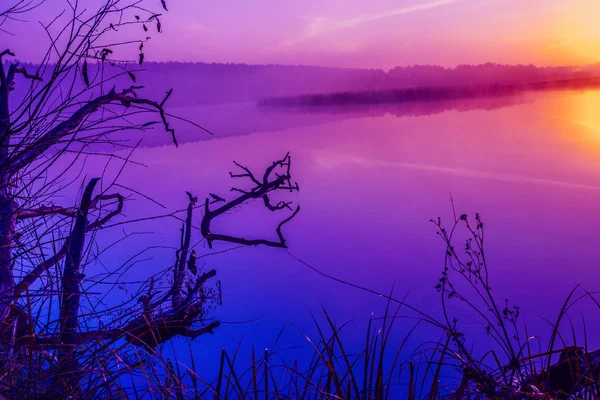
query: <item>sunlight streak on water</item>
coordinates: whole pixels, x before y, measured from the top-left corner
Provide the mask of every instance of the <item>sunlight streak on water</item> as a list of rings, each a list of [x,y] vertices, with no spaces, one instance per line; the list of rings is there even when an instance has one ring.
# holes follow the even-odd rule
[[[557,121],[556,128],[562,131],[565,141],[578,147],[580,151],[593,155],[597,161],[600,161],[600,91],[584,91],[566,97],[562,96],[553,97],[547,104],[547,111],[546,116]]]

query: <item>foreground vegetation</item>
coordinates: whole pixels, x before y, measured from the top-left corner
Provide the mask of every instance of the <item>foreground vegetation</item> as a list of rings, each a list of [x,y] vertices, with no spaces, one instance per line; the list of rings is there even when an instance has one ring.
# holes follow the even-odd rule
[[[120,133],[161,127],[177,146],[177,137],[169,122],[172,117],[165,109],[171,90],[159,101],[143,97],[130,65],[143,65],[150,27],[160,33],[162,14],[145,7],[150,2],[133,0],[103,0],[97,10],[84,9],[79,2],[66,2],[66,11],[42,26],[49,39],[48,51],[37,64],[22,66],[9,49],[0,51],[0,353],[0,397],[13,399],[170,398],[180,399],[219,398],[389,399],[400,398],[598,398],[599,354],[563,331],[568,310],[585,299],[600,307],[593,294],[575,288],[567,298],[552,327],[543,351],[533,351],[535,339],[521,322],[519,308],[495,297],[485,252],[483,223],[479,217],[456,216],[448,229],[439,218],[432,221],[445,247],[445,262],[437,287],[444,316],[437,319],[403,300],[346,282],[338,281],[389,299],[383,315],[369,319],[363,344],[356,349],[346,341],[346,324],[338,325],[325,309],[315,320],[316,336],[301,334],[313,357],[307,365],[289,359],[276,349],[252,352],[249,361],[235,352],[222,351],[216,379],[206,378],[206,369],[193,353],[188,362],[164,355],[175,340],[195,340],[218,331],[220,324],[211,313],[221,300],[220,286],[214,279],[217,272],[198,265],[192,234],[197,229],[210,249],[217,242],[285,249],[288,244],[282,230],[301,210],[289,200],[273,201],[273,193],[294,194],[300,187],[292,181],[290,153],[270,163],[259,176],[238,162],[230,177],[244,182],[226,195],[208,193],[203,202],[189,192],[184,212],[166,215],[181,220],[181,232],[174,240],[174,262],[138,282],[123,282],[127,273],[139,263],[134,257],[121,267],[101,260],[106,249],[98,248],[95,238],[102,230],[137,222],[121,219],[129,198],[138,192],[118,184],[119,173],[111,179],[82,177],[79,173],[87,155],[105,156],[107,165],[116,157],[125,169],[131,159],[98,152],[96,145],[136,150],[113,137]],[[288,212],[275,228],[274,238],[248,238],[215,231],[213,221],[253,200],[261,200],[268,212]],[[19,23],[43,1],[13,0],[0,11],[0,31],[11,28],[5,22]],[[477,337],[467,337],[448,306],[449,302],[462,302],[482,325]],[[410,348],[420,325],[437,334],[439,340]],[[107,301],[118,285],[130,287],[131,297],[116,305]],[[81,185],[78,197],[63,205],[54,204],[71,185]],[[482,355],[472,349],[472,343],[484,335],[493,341]],[[113,54],[124,47],[133,46],[133,58],[127,62]],[[123,41],[113,37],[129,29],[138,29]],[[199,229],[192,222],[199,208],[202,213]],[[131,84],[117,90],[115,83],[125,79]],[[167,11],[166,1],[160,1],[161,11]],[[101,266],[100,273],[89,266]]]
[[[178,398],[268,399],[441,399],[485,398],[504,399],[563,399],[572,398],[593,399],[600,398],[600,352],[587,349],[587,332],[583,332],[586,342],[578,344],[577,338],[581,332],[575,332],[572,323],[567,323],[569,310],[581,301],[589,301],[596,306],[600,305],[592,294],[577,287],[566,298],[548,332],[536,332],[544,335],[534,336],[520,318],[518,307],[509,305],[507,300],[499,301],[493,296],[484,248],[484,234],[483,223],[477,214],[473,220],[462,214],[446,229],[440,219],[432,220],[445,246],[446,262],[436,289],[440,295],[444,318],[438,321],[390,294],[378,293],[389,300],[381,317],[370,316],[361,348],[347,344],[345,332],[349,324],[337,325],[325,309],[313,319],[318,336],[310,337],[292,326],[286,327],[304,338],[304,349],[310,349],[311,360],[307,365],[289,359],[284,351],[273,349],[258,353],[252,348],[251,359],[241,359],[238,348],[232,354],[223,349],[217,378],[210,382],[204,381],[201,371],[191,368],[169,379],[169,395]],[[446,305],[453,301],[464,303],[481,323],[480,330],[470,338],[459,331],[459,320],[451,316]],[[418,342],[420,326],[439,333],[439,340],[432,342]],[[493,339],[487,348],[474,351],[472,343],[488,336]],[[453,240],[460,235],[465,238],[460,251],[456,250]],[[419,343],[415,348],[408,343]],[[356,288],[373,292],[367,288]]]
[[[163,351],[168,349],[158,348],[145,368],[130,371],[137,379],[114,387],[111,396],[122,398],[229,399],[481,399],[565,399],[570,398],[593,399],[600,398],[600,352],[587,349],[587,332],[576,332],[569,320],[569,311],[581,301],[590,301],[596,308],[600,306],[594,295],[578,287],[568,295],[547,332],[529,332],[518,307],[509,305],[507,300],[499,301],[493,296],[483,242],[484,234],[483,223],[477,214],[473,220],[461,214],[448,229],[444,227],[440,219],[432,220],[445,247],[446,261],[436,288],[439,294],[444,317],[439,321],[391,294],[386,295],[342,281],[337,281],[387,298],[387,305],[381,316],[371,316],[368,320],[362,345],[357,347],[348,334],[351,323],[338,324],[325,309],[312,316],[316,335],[312,336],[289,324],[278,334],[278,341],[285,335],[294,335],[296,343],[302,348],[302,360],[291,359],[286,348],[279,349],[277,341],[272,348],[258,351],[252,347],[249,358],[244,349],[222,350],[217,371],[207,371],[198,355],[190,351],[189,361],[178,360],[177,353],[169,359]],[[450,302],[460,302],[468,307],[480,323],[480,329],[470,337],[460,331],[461,322],[448,311]],[[434,332],[437,341],[423,341],[422,331]],[[492,339],[476,350],[473,345],[483,337]],[[453,244],[456,237],[464,238],[459,252]],[[585,339],[584,343],[576,342],[581,333]]]

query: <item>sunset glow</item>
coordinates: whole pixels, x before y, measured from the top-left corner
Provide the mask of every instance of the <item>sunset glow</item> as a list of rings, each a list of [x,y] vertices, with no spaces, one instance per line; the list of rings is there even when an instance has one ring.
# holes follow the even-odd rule
[[[600,387],[600,255],[600,0],[0,0],[0,387],[0,399],[338,399],[342,400],[598,398]]]
[[[327,2],[315,0],[282,2],[273,0],[259,0],[252,3],[226,0],[219,2],[173,2],[164,18],[164,35],[153,35],[148,47],[150,60],[168,60],[265,64],[291,64],[378,68],[388,69],[398,65],[435,64],[450,66],[490,62],[516,64],[557,65],[581,65],[600,61],[600,26],[597,22],[600,6],[596,0],[394,0]],[[59,0],[46,3],[28,20],[32,23],[46,20],[64,7]],[[26,39],[17,50],[26,59],[40,44]],[[91,0],[85,4],[91,9],[98,0]]]

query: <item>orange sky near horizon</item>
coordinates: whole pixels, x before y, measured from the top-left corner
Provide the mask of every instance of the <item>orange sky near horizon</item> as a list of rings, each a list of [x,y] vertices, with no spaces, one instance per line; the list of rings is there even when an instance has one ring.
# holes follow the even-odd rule
[[[266,11],[264,5],[270,0],[260,0],[255,8],[265,10],[260,18],[264,24],[246,22],[234,27],[253,10],[234,10],[212,14],[216,20],[223,18],[223,23],[231,28],[218,29],[210,17],[197,22],[203,26],[204,34],[199,36],[199,43],[206,45],[206,56],[215,55],[216,61],[232,61],[254,63],[312,64],[351,67],[360,67],[389,69],[397,65],[422,64],[438,64],[446,66],[491,62],[517,64],[556,65],[582,65],[600,62],[600,0],[375,0],[368,2],[358,0],[332,1],[323,6],[312,0],[302,2],[290,1],[287,6]],[[185,60],[205,59],[201,52],[174,48],[170,51],[163,47],[167,55]],[[185,24],[175,27],[179,35],[189,35],[190,40],[194,40],[194,35]],[[209,44],[210,31],[219,45]],[[198,6],[198,14],[213,12]],[[188,18],[194,19],[192,12]]]
[[[600,62],[600,24],[598,20],[600,16],[600,1],[592,0],[575,0],[568,2],[562,2],[540,28],[540,45],[538,49],[539,57],[546,60],[552,64],[559,64],[580,65]]]
[[[462,64],[496,63],[550,65],[581,65],[600,62],[600,0],[308,0],[256,0],[249,2],[230,0],[209,3],[192,0],[168,1],[170,11],[163,16],[163,34],[154,34],[147,46],[147,60],[164,61],[168,60],[265,64],[294,64],[389,69],[399,65],[437,64],[449,67]],[[36,52],[43,51],[45,35],[37,22],[50,19],[65,8],[66,0],[53,0],[47,2],[29,18],[30,28],[18,27],[19,40],[8,38],[22,60],[33,60]],[[102,0],[86,0],[85,7],[92,8]]]

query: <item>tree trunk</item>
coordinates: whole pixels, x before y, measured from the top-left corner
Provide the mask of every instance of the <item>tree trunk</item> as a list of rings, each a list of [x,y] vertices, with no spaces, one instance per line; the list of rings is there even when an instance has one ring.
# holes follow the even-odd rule
[[[15,206],[10,187],[9,182],[6,176],[0,176],[0,323],[6,320],[10,311],[10,306],[13,300],[14,282],[13,272],[12,268],[13,264],[13,251],[15,235],[16,218],[15,211]]]
[[[8,102],[11,83],[10,78],[5,75],[2,58],[0,57],[0,176],[0,324],[5,321],[10,312],[10,304],[13,300],[14,280],[12,268],[13,264],[13,255],[12,251],[14,246],[16,220],[14,199],[12,195],[11,180],[12,176],[8,169],[10,166],[9,151],[10,137],[10,115]],[[10,76],[13,69],[12,65],[9,71]]]
[[[60,310],[60,326],[61,342],[67,346],[64,351],[59,352],[59,365],[58,376],[60,377],[58,386],[62,386],[69,393],[78,393],[80,389],[80,380],[77,342],[76,338],[79,322],[79,313],[81,294],[81,266],[85,245],[85,240],[88,223],[87,218],[94,188],[100,178],[93,178],[86,186],[76,220],[70,236],[70,242],[65,261],[62,280],[62,298]]]

